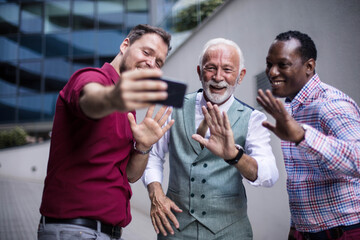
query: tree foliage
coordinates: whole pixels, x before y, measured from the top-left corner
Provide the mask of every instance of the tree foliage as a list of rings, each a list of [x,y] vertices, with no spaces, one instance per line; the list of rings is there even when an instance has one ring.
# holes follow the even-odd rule
[[[174,17],[174,28],[175,32],[179,32],[189,30],[195,28],[198,24],[209,16],[214,10],[215,9],[225,1],[223,0],[211,0],[207,1],[204,1],[199,4],[201,6],[197,6],[197,4],[190,5],[190,6],[182,10],[177,14]],[[198,16],[199,14],[200,18],[198,20]]]

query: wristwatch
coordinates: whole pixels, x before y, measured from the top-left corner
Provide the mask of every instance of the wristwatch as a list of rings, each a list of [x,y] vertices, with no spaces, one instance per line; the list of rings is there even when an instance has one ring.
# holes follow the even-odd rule
[[[305,124],[300,124],[300,125],[305,132],[303,137],[300,141],[295,143],[297,147],[302,141],[306,140],[305,139],[305,137],[306,131],[311,127],[309,125]]]
[[[238,162],[241,158],[244,153],[244,151],[243,147],[237,144],[235,144],[235,147],[239,150],[238,153],[235,158],[231,159],[228,160],[224,159],[226,163],[230,164],[228,165],[233,165],[237,163],[238,163]]]
[[[152,150],[153,146],[149,147],[151,148],[145,151],[140,150],[136,148],[136,141],[134,141],[134,143],[133,148],[135,152],[143,155],[147,154]]]

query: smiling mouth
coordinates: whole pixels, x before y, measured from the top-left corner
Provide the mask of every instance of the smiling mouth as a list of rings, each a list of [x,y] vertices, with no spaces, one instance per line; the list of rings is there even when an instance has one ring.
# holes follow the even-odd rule
[[[210,85],[210,88],[213,90],[218,91],[220,91],[227,88],[225,87],[223,87]]]
[[[271,85],[274,86],[280,86],[284,84],[286,82],[282,81],[270,81]]]

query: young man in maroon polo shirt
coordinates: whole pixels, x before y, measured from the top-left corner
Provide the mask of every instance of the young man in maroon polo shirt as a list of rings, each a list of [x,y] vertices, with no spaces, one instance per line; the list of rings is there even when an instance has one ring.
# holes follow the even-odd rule
[[[165,83],[147,79],[153,77],[159,77],[163,74],[159,69],[163,66],[170,47],[170,35],[161,29],[147,25],[137,25],[122,43],[118,54],[111,63],[106,63],[100,68],[86,68],[75,72],[59,95],[56,105],[56,111],[53,126],[48,167],[40,210],[42,216],[38,232],[38,239],[121,239],[121,228],[126,226],[131,220],[130,207],[129,201],[132,194],[129,182],[136,182],[141,176],[147,163],[148,154],[154,144],[173,124],[164,125],[171,111],[163,106],[153,118],[154,107],[148,102],[156,100],[164,100],[167,96]],[[150,107],[143,121],[137,125],[135,119],[135,109]]]

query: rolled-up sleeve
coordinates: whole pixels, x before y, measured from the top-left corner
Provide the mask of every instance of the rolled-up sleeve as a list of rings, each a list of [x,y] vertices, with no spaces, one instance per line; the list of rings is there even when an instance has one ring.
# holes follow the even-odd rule
[[[258,178],[254,182],[248,181],[251,185],[255,186],[272,187],[278,179],[279,175],[274,154],[273,154],[271,145],[270,144],[270,135],[269,130],[262,126],[262,122],[263,122],[267,119],[265,115],[258,110],[254,110],[250,118],[248,128],[248,133],[246,138],[245,149],[246,154],[250,156],[255,159],[258,165]]]
[[[153,147],[149,154],[149,157],[147,166],[142,177],[142,180],[145,186],[153,182],[158,182],[162,183],[163,179],[163,174],[165,159],[165,154],[168,153],[168,149],[169,137],[170,131],[167,131],[163,136]],[[167,121],[167,123],[170,121],[171,117],[171,115]]]

